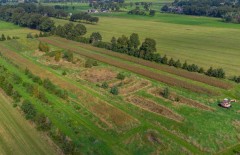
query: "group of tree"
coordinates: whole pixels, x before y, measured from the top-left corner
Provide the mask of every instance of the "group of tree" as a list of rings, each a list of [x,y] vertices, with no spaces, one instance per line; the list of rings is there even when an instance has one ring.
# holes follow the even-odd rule
[[[77,21],[88,22],[92,23],[96,23],[100,20],[99,19],[98,17],[94,17],[89,14],[86,12],[79,12],[81,13],[77,13],[73,14],[70,18],[70,21],[74,21],[72,22]]]
[[[230,12],[226,13],[223,17],[223,20],[226,22],[236,23],[240,23],[240,11],[238,12]]]
[[[106,10],[111,11],[119,11],[121,7],[122,8],[126,6],[126,3],[125,5],[124,0],[110,0],[106,1],[99,0],[95,1],[91,1],[89,2],[89,6],[95,9],[100,9],[102,11]]]
[[[27,36],[27,38],[32,38],[30,39],[35,38],[43,37],[47,37],[53,34],[51,34],[52,32],[53,31],[50,32],[42,32],[44,33],[40,32],[39,34],[35,33],[34,36],[32,33],[28,33]]]
[[[118,38],[112,37],[111,42],[103,42],[102,39],[101,34],[97,32],[93,32],[90,38],[87,38],[82,37],[80,38],[85,38],[76,40],[81,42],[88,43],[92,43],[92,45],[97,47],[104,48],[117,52],[126,54],[140,58],[158,63],[159,63],[179,68],[192,72],[196,72],[210,76],[220,78],[225,78],[225,73],[222,68],[214,69],[210,67],[206,73],[203,68],[195,64],[189,64],[185,61],[183,64],[179,59],[175,60],[172,58],[169,59],[165,54],[162,58],[159,53],[156,53],[156,42],[155,40],[150,38],[146,38],[141,44],[138,34],[135,33],[131,34],[129,38],[127,36],[123,35],[122,36]],[[95,38],[93,39],[89,39],[91,38]],[[90,41],[94,40],[94,42]],[[210,70],[212,69],[213,71]]]
[[[25,75],[26,75],[34,82],[46,89],[49,93],[53,94],[61,98],[66,100],[68,97],[68,93],[67,91],[60,88],[59,88],[48,79],[43,79],[43,80],[39,77],[35,75],[29,70],[26,67],[25,71]],[[31,86],[27,88],[30,88],[29,92],[33,91],[31,87],[33,87]]]
[[[128,11],[128,14],[139,15],[143,15],[144,16],[148,15],[151,16],[155,16],[155,10],[146,10],[148,11],[141,9],[141,8],[137,6],[135,9]],[[150,13],[147,13],[148,12]]]
[[[1,87],[3,91],[9,96],[13,98],[14,102],[20,102],[21,96],[18,91],[14,89],[13,84],[12,86],[11,82],[9,82],[7,77],[3,75],[0,75],[0,89]]]
[[[211,66],[206,72],[205,74],[209,76],[220,78],[225,78],[225,73],[223,69],[221,68],[215,69],[214,70]]]
[[[187,70],[191,72],[196,72],[210,76],[220,78],[225,78],[225,73],[223,69],[222,68],[214,69],[210,67],[207,71],[206,73],[203,68],[195,64],[188,64],[186,61],[182,64],[180,60],[168,59],[166,55],[165,54],[162,58],[159,53],[156,53],[156,42],[155,40],[150,38],[146,38],[141,44],[138,34],[134,33],[130,35],[130,37],[123,35],[122,36],[118,38],[112,37],[111,42],[104,42],[103,43],[101,34],[98,32],[93,32],[90,37],[90,38],[83,37],[84,34],[86,34],[86,28],[84,25],[80,24],[75,25],[72,23],[68,23],[63,26],[59,26],[55,29],[54,33],[59,36],[65,38],[72,40],[89,44],[91,44],[96,47],[105,48],[116,52],[123,53],[140,58],[158,63],[164,64],[178,68],[183,68],[181,69]],[[87,67],[92,66],[90,62],[91,61],[88,61],[85,66]]]
[[[48,100],[45,94],[44,89],[50,90],[56,92],[58,88],[48,79],[43,80],[39,77],[33,74],[27,69],[25,71],[25,76],[32,80],[32,82],[26,82],[18,73],[14,73],[4,66],[0,64],[0,86],[8,96],[13,98],[18,104],[13,105],[19,105],[24,114],[26,119],[31,121],[35,123],[37,129],[47,132],[53,139],[62,149],[65,154],[73,154],[75,149],[75,145],[72,141],[70,137],[69,137],[63,132],[58,129],[52,122],[48,116],[37,108],[36,104],[46,103],[46,101],[42,100],[42,94],[44,94],[44,97]],[[8,59],[0,54],[1,57],[7,61],[15,66],[13,62]],[[25,89],[22,89],[19,94],[16,90],[17,87],[22,87]],[[21,92],[25,91],[25,95],[21,96]],[[66,97],[62,97],[60,98],[66,99]],[[64,96],[66,96],[66,92]]]
[[[0,37],[0,41],[3,41],[15,39],[19,39],[19,37],[15,36],[12,37],[8,36],[6,38],[4,34],[3,33]]]
[[[162,7],[161,11],[166,12],[170,12],[183,14],[190,15],[204,16],[217,17],[223,18],[225,22],[231,22],[240,23],[239,18],[240,6],[240,2],[237,0],[238,1],[232,0],[213,0],[209,1],[205,0],[197,0],[199,1],[193,0],[176,0],[170,5],[166,5]]]
[[[54,31],[55,34],[59,36],[70,40],[74,40],[83,35],[86,34],[87,31],[85,26],[81,24],[74,25],[71,21],[70,23],[68,23],[62,26],[61,25],[57,26],[55,30]]]
[[[234,76],[231,78],[229,79],[237,83],[240,83],[240,76]]]
[[[39,29],[39,30],[48,32],[52,30],[54,27],[54,21],[50,19],[50,18],[41,14],[35,12],[32,8],[28,9],[23,7],[25,5],[16,5],[18,6],[12,5],[8,5],[4,6],[0,6],[0,19],[5,21],[14,23],[15,24],[20,26],[27,27],[34,29]]]

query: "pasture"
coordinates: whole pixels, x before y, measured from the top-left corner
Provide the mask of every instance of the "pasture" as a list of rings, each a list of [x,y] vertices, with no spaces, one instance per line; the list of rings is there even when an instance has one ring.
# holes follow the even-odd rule
[[[240,47],[239,43],[240,39],[239,35],[235,35],[240,32],[239,25],[220,22],[220,19],[203,17],[198,17],[178,15],[161,14],[159,13],[154,17],[146,17],[134,15],[126,15],[126,13],[110,13],[100,15],[100,21],[97,25],[85,24],[86,25],[88,32],[86,36],[90,36],[91,32],[100,32],[103,37],[103,40],[109,42],[113,36],[118,37],[122,35],[128,36],[132,33],[138,33],[141,39],[142,40],[147,37],[155,39],[157,43],[157,50],[162,56],[165,54],[170,58],[179,59],[183,62],[186,61],[190,63],[194,63],[207,69],[209,66],[218,67],[222,67],[226,72],[228,76],[239,73],[240,64],[239,63],[240,54],[238,51]],[[54,19],[57,24],[63,24],[69,22],[65,20]]]

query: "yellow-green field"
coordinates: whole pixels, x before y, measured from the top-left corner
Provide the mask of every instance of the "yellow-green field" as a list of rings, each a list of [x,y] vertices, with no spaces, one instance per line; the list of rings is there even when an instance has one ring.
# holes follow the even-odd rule
[[[186,60],[190,63],[195,63],[207,69],[210,66],[224,68],[228,75],[237,75],[240,71],[240,65],[239,61],[240,55],[239,48],[240,50],[240,35],[236,35],[240,33],[240,25],[224,23],[220,21],[220,19],[213,18],[199,17],[176,15],[162,14],[158,14],[154,17],[147,17],[126,15],[126,13],[110,14],[100,15],[100,21],[97,25],[85,24],[89,33],[85,36],[89,36],[93,32],[100,32],[104,41],[110,41],[112,36],[118,37],[123,34],[128,36],[132,33],[138,33],[142,39],[147,37],[155,39],[157,42],[157,51],[163,55],[166,54],[170,57],[184,61]],[[69,21],[55,19],[56,24],[62,24]]]
[[[2,155],[6,154],[7,155],[12,154],[25,155],[29,154],[36,155],[51,154],[56,154],[58,153],[54,151],[54,147],[49,145],[46,139],[46,137],[37,132],[35,128],[28,123],[25,119],[17,110],[12,107],[12,105],[7,97],[3,95],[1,90],[0,95],[0,128],[0,154]]]

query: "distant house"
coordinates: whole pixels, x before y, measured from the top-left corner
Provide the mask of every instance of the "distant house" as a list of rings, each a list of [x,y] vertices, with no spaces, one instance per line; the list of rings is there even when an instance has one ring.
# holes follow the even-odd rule
[[[99,11],[95,9],[90,9],[89,8],[88,13],[98,13]]]
[[[25,0],[18,0],[18,3],[25,3]]]
[[[108,10],[106,9],[101,9],[101,12],[106,13],[104,12],[108,12]]]

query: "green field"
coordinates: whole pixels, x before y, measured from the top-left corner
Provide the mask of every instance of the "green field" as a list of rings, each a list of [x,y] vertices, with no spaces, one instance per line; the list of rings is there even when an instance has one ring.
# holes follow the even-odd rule
[[[0,32],[6,35],[15,35],[21,38],[17,40],[9,40],[0,42],[0,67],[5,66],[7,71],[0,70],[18,93],[22,96],[22,100],[28,99],[40,114],[44,114],[51,122],[51,127],[45,133],[65,152],[69,147],[68,142],[75,145],[72,154],[133,154],[137,155],[142,154],[191,154],[234,154],[240,152],[240,121],[239,117],[240,111],[240,85],[226,79],[214,79],[201,74],[188,72],[168,66],[152,63],[159,67],[167,67],[163,70],[143,64],[141,60],[127,55],[119,56],[114,52],[96,48],[88,44],[82,44],[55,36],[29,39],[25,38],[28,33],[35,33],[39,31],[22,28],[6,22],[0,22]],[[142,40],[146,37],[155,38],[158,44],[158,52],[177,58],[198,64],[207,68],[212,65],[216,67],[223,67],[229,75],[238,75],[240,65],[238,60],[240,56],[238,52],[240,36],[234,35],[240,32],[239,25],[222,23],[219,19],[165,14],[158,14],[154,17],[131,16],[124,13],[112,13],[108,14],[99,14],[100,21],[97,25],[85,24],[88,30],[87,37],[93,32],[99,31],[103,36],[104,41],[110,41],[112,36],[129,35],[134,32],[138,33]],[[20,154],[53,154],[47,145],[32,126],[28,126],[24,116],[17,113],[22,102],[16,103],[17,107],[13,108],[9,100],[0,91],[0,104],[2,104],[0,112],[0,154],[16,154],[15,149]],[[237,100],[230,109],[221,108],[217,105],[226,97]],[[54,91],[48,90],[42,82],[47,78],[57,87]],[[46,53],[39,50],[40,41],[47,44],[51,51]],[[73,51],[73,62],[68,62],[64,56],[64,52],[68,52]],[[63,98],[55,93],[65,89],[69,97]],[[117,87],[120,94],[116,95],[109,93],[113,87]],[[169,88],[170,95],[165,98],[162,91]],[[92,67],[87,67],[87,61],[97,60]],[[54,19],[57,24],[65,24],[67,20]],[[48,101],[44,102],[39,97],[42,91]],[[16,83],[15,75],[23,80],[20,83]],[[56,54],[60,50],[60,60],[56,61]],[[26,67],[30,70],[32,75],[26,74]],[[124,74],[124,79],[117,78],[119,74]],[[107,83],[108,87],[104,88],[103,83]],[[191,76],[182,76],[187,72]],[[205,82],[198,79],[203,77]],[[30,89],[29,85],[36,89]]]
[[[235,35],[240,32],[240,26],[236,24],[223,23],[220,19],[203,17],[199,17],[167,14],[158,14],[154,17],[147,17],[132,15],[126,15],[126,13],[111,13],[100,15],[100,22],[96,25],[85,24],[88,30],[87,37],[93,32],[101,32],[104,41],[110,41],[112,36],[118,37],[124,34],[128,36],[132,33],[138,33],[141,39],[143,39],[147,37],[155,39],[157,43],[157,50],[162,55],[167,54],[167,56],[184,61],[186,60],[190,63],[195,63],[207,69],[210,66],[224,68],[228,75],[234,75],[239,73],[240,63],[239,65],[240,52],[239,54],[240,45],[239,43],[240,39],[239,35]],[[56,24],[63,24],[69,21],[55,19]]]
[[[32,29],[24,28],[20,28],[20,27],[4,21],[0,21],[0,35],[4,34],[6,36],[4,37],[10,36],[12,38],[14,36],[20,37],[21,38],[25,38],[28,33],[36,34],[34,33],[39,32],[37,31]]]
[[[2,94],[1,90],[0,97],[0,150],[0,154],[4,155],[5,154],[20,154],[24,155],[29,154],[43,155],[44,154],[57,154],[57,152],[53,150],[53,145],[49,145],[48,143],[45,135],[40,135],[33,126],[29,124],[19,112],[18,110],[13,108],[10,100],[6,96]]]

